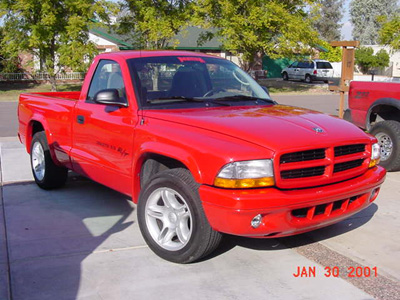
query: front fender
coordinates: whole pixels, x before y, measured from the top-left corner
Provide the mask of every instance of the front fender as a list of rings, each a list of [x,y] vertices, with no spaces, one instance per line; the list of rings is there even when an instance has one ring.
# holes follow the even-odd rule
[[[190,171],[194,178],[196,182],[201,183],[203,182],[203,175],[195,159],[189,152],[184,149],[175,146],[152,141],[149,141],[142,144],[139,151],[136,151],[133,161],[135,162],[133,168],[133,174],[134,178],[133,183],[133,193],[132,198],[135,203],[137,203],[139,197],[140,189],[140,177],[141,171],[143,164],[146,159],[150,154],[154,154],[170,158],[180,162]]]

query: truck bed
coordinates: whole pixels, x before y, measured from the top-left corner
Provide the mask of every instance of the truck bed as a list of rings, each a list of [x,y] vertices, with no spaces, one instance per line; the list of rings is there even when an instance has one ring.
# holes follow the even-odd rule
[[[42,96],[46,97],[47,101],[49,98],[53,98],[69,100],[78,100],[80,95],[80,91],[68,91],[66,92],[46,92],[26,93],[22,93],[20,96],[20,100],[32,97],[33,96]]]
[[[69,165],[68,156],[72,142],[72,121],[74,107],[80,96],[80,92],[55,92],[33,93],[24,93],[20,95],[18,110],[19,122],[19,132],[18,134],[20,141],[26,145],[30,145],[30,141],[26,141],[32,137],[31,133],[35,131],[37,124],[42,124],[46,130],[47,137],[50,145],[54,150],[56,157],[56,161],[60,161],[64,164]],[[53,136],[57,137],[57,143],[53,145],[52,140]],[[27,148],[28,154],[31,150]]]

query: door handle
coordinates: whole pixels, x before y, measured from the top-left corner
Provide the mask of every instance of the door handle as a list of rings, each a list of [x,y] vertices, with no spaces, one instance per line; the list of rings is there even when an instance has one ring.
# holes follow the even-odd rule
[[[77,123],[82,124],[84,124],[85,120],[84,116],[80,115],[78,115],[77,118]]]

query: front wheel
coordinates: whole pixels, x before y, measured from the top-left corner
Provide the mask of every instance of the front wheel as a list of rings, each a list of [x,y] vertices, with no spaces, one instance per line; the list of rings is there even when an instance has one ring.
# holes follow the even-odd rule
[[[35,134],[32,139],[30,152],[32,172],[36,183],[40,187],[44,189],[51,189],[58,188],[64,185],[67,179],[68,169],[55,165],[52,159],[47,141],[45,132],[42,131]]]
[[[376,137],[381,148],[381,156],[380,165],[384,167],[389,171],[396,171],[400,170],[400,122],[394,121],[383,121],[375,124],[372,128],[370,132],[372,134]]]
[[[284,72],[282,75],[282,77],[284,81],[288,81],[289,80],[288,73]]]
[[[202,207],[198,192],[198,185],[194,180],[189,171],[185,169],[171,169],[156,174],[142,191],[139,198],[138,207],[138,221],[141,232],[146,242],[153,252],[162,258],[172,262],[181,263],[190,263],[196,261],[212,252],[219,245],[221,238],[221,234],[215,231],[210,227]]]

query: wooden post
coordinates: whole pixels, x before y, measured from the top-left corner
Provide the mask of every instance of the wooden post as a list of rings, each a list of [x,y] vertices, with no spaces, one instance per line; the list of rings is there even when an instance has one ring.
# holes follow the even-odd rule
[[[340,95],[339,110],[339,118],[343,118],[344,112],[344,107],[345,97],[345,93],[344,91],[340,91]]]
[[[329,43],[333,47],[342,47],[342,72],[340,80],[338,85],[330,85],[329,88],[332,91],[339,91],[340,95],[339,108],[339,117],[343,119],[344,112],[345,92],[349,92],[349,87],[348,82],[353,79],[354,73],[354,66],[355,48],[359,46],[359,41],[334,41]]]

